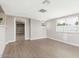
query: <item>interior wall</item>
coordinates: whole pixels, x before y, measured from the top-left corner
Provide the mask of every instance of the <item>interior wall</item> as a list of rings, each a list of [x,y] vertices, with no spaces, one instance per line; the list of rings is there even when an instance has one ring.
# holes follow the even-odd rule
[[[42,27],[42,23],[41,25],[42,22],[38,20],[33,20],[32,18],[31,23],[31,40],[37,39],[46,38],[46,27]]]
[[[1,57],[4,50],[6,44],[5,43],[5,26],[1,25],[3,26],[0,25],[0,57]]]
[[[25,40],[29,40],[29,20],[30,19],[26,18],[25,25]]]
[[[43,28],[41,25],[41,21],[37,20],[35,20],[31,19],[31,40],[39,39],[42,38],[46,38],[46,34],[47,36],[46,32],[46,28]],[[27,17],[25,23],[26,27],[25,30],[26,28],[25,32],[26,36],[25,35],[26,40],[29,39],[29,19]]]
[[[2,24],[0,24],[0,58],[2,55],[6,44],[5,41],[5,27],[6,29],[5,22],[5,15],[1,13],[0,12],[0,17],[4,18],[3,19]]]
[[[6,40],[5,40],[8,44],[8,42],[12,42],[15,41],[14,38],[15,40],[14,35],[14,17],[12,16],[6,16]]]
[[[79,33],[68,33],[60,32],[56,32],[56,20],[51,20],[47,21],[47,32],[48,36],[47,34],[48,38],[56,40],[63,42],[70,43],[68,44],[78,45],[79,47]]]
[[[29,38],[29,19],[27,18],[17,17],[7,16],[6,19],[6,26],[7,24],[6,33],[7,31],[6,35],[7,34],[6,36],[7,40],[6,38],[7,43],[9,41],[13,42],[11,41],[15,41],[15,36],[16,38],[15,33],[15,29],[17,28],[14,28],[14,26],[15,22],[14,24],[15,21],[13,20],[17,19],[15,20],[21,22],[25,23],[25,40],[28,40]],[[41,21],[37,20],[35,20],[31,19],[31,40],[43,38],[46,38],[46,28],[41,26]]]

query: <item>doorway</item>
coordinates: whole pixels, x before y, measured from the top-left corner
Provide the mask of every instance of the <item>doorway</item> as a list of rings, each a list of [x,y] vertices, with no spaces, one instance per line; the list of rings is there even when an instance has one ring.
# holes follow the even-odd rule
[[[25,24],[21,22],[16,22],[16,41],[21,40],[25,40]]]

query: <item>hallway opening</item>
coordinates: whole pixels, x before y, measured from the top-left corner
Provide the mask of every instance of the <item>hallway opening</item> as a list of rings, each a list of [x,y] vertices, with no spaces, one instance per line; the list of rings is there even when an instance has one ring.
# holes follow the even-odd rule
[[[25,24],[21,22],[16,22],[16,41],[19,40],[25,40]]]

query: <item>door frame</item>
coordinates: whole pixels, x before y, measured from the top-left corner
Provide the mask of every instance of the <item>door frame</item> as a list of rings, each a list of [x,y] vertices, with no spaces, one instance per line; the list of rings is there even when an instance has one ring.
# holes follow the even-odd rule
[[[14,41],[16,41],[16,22],[17,18],[15,16],[14,21]],[[24,19],[24,40],[26,40],[26,19]]]

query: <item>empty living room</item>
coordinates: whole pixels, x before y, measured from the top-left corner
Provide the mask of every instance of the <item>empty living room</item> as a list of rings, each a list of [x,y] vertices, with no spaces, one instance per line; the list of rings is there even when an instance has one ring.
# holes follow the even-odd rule
[[[0,0],[0,58],[79,58],[79,0]]]

